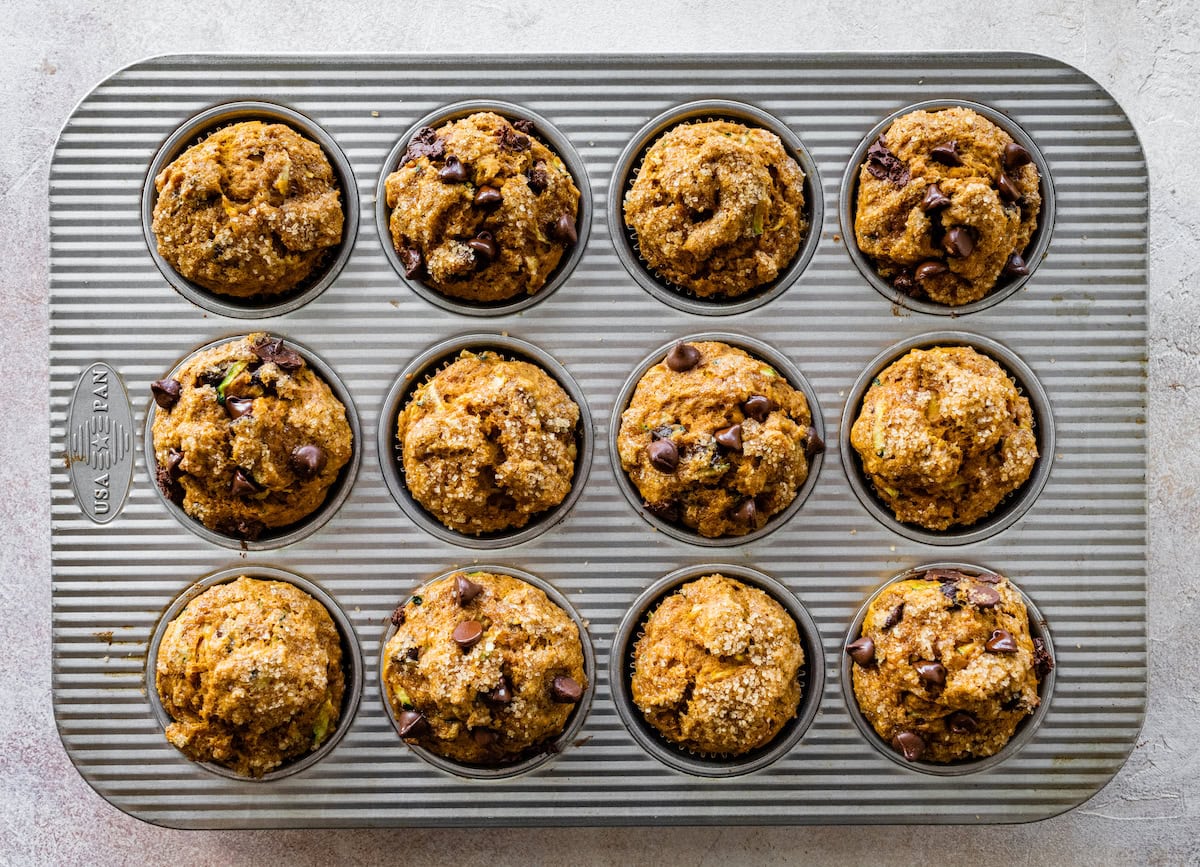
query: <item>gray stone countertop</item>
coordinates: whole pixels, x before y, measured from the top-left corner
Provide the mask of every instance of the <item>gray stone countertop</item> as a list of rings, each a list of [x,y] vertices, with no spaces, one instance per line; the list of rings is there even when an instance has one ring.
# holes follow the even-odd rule
[[[628,0],[547,4],[538,0],[466,0],[453,5],[354,0],[234,2],[11,0],[0,9],[0,258],[0,676],[0,863],[374,863],[489,865],[540,863],[837,864],[1200,863],[1200,661],[1196,639],[1200,610],[1200,462],[1196,429],[1200,416],[1200,186],[1190,169],[1200,135],[1200,4],[1197,0],[1018,0],[885,4],[850,0],[793,4],[777,0]],[[939,827],[934,826],[753,828],[184,832],[158,828],[125,816],[92,792],[71,766],[55,732],[50,696],[50,626],[48,445],[48,168],[57,131],[88,89],[117,68],[152,54],[171,52],[585,52],[597,49],[628,52],[1009,49],[1044,53],[1076,65],[1108,88],[1131,117],[1146,149],[1151,179],[1149,454],[1150,711],[1136,748],[1116,778],[1088,802],[1061,817],[1021,826]]]

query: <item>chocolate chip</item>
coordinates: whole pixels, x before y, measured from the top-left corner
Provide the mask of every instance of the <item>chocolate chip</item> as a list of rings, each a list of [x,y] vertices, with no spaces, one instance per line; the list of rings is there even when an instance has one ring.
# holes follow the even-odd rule
[[[390,616],[390,622],[394,625],[398,627],[404,624],[406,620],[406,616],[403,602],[394,609]]]
[[[462,574],[458,574],[455,578],[453,594],[453,598],[457,601],[458,605],[464,607],[474,600],[484,589],[482,585],[472,581]]]
[[[235,496],[243,497],[250,496],[259,492],[260,488],[253,480],[248,472],[239,467],[235,469],[231,483],[230,492]]]
[[[150,386],[155,403],[162,409],[171,410],[181,397],[181,384],[173,378],[165,378],[154,382]]]
[[[505,705],[511,703],[513,697],[510,684],[507,678],[502,676],[498,685],[486,695],[486,701],[492,704],[501,705]]]
[[[431,127],[426,126],[418,130],[410,140],[407,146],[402,163],[407,163],[423,157],[427,157],[432,160],[440,159],[444,153],[445,143],[443,139],[437,136],[436,131]]]
[[[305,363],[302,357],[295,351],[284,346],[282,338],[273,338],[264,335],[257,340],[251,348],[255,355],[265,362],[274,363],[281,369],[289,372],[301,369]]]
[[[491,233],[486,231],[480,231],[475,238],[467,242],[467,246],[474,252],[477,264],[486,265],[495,259],[498,254],[498,247]]]
[[[172,447],[168,452],[166,468],[172,480],[177,479],[182,475],[181,463],[184,456],[182,451]]]
[[[999,196],[1003,202],[1017,202],[1021,197],[1021,193],[1010,178],[1006,174],[1002,172],[997,181],[997,188]]]
[[[226,411],[231,420],[236,420],[252,413],[253,405],[253,398],[243,398],[230,396],[226,398],[224,405]]]
[[[675,372],[684,372],[693,368],[700,362],[701,354],[693,345],[681,342],[672,347],[665,359],[665,363],[669,369]]]
[[[445,165],[437,171],[438,179],[444,183],[462,183],[468,180],[468,168],[456,156],[446,156]]]
[[[213,387],[217,387],[223,379],[225,374],[224,370],[219,369],[215,370],[209,370],[202,373],[197,377],[199,383]]]
[[[806,430],[804,448],[806,458],[810,460],[816,455],[824,452],[826,447],[816,428],[810,425]]]
[[[531,145],[531,140],[525,135],[519,133],[508,124],[500,127],[496,134],[499,139],[499,144],[502,149],[512,152],[519,152],[530,149]]]
[[[492,731],[485,729],[474,729],[471,733],[472,738],[476,745],[485,748],[494,744],[498,736]]]
[[[920,292],[915,283],[911,272],[907,271],[902,271],[891,281],[894,288],[903,293],[914,297]]]
[[[999,593],[994,587],[973,583],[968,587],[967,596],[968,601],[977,608],[984,609],[993,608],[1000,604],[1001,598]]]
[[[888,613],[881,627],[883,629],[890,629],[900,622],[903,616],[903,611],[906,603],[901,602]]]
[[[416,647],[411,647],[405,650],[405,658],[409,661],[418,661],[420,656],[420,650]]]
[[[926,747],[924,740],[915,733],[907,731],[901,731],[892,738],[892,745],[894,749],[902,754],[906,761],[916,761],[923,755]]]
[[[170,466],[159,465],[155,471],[155,480],[157,485],[167,499],[175,504],[181,504],[185,495],[183,488],[178,483]]]
[[[758,509],[754,499],[751,498],[744,501],[737,509],[734,514],[734,518],[740,523],[752,526],[756,525],[758,514]]]
[[[869,173],[880,180],[887,180],[899,187],[905,187],[911,179],[909,169],[887,146],[882,134],[868,149],[866,166]]]
[[[1003,162],[1006,168],[1011,169],[1017,168],[1032,162],[1032,156],[1028,150],[1021,145],[1015,142],[1011,142],[1004,147]]]
[[[956,711],[946,716],[946,722],[950,731],[957,734],[970,734],[974,732],[978,729],[978,722],[974,715],[966,711]]]
[[[951,199],[943,193],[939,186],[935,183],[930,185],[920,203],[920,207],[923,211],[928,213],[942,210],[951,205]]]
[[[485,208],[491,208],[500,204],[503,198],[499,190],[493,186],[483,185],[478,188],[473,199],[473,203],[476,207]]]
[[[948,267],[942,262],[938,260],[928,260],[919,264],[914,271],[914,278],[919,283],[944,273],[948,272]]]
[[[1029,269],[1025,261],[1021,255],[1017,253],[1013,253],[1008,259],[1002,270],[1002,275],[1007,276],[1025,276],[1030,273]]]
[[[993,653],[1014,653],[1018,652],[1019,647],[1013,635],[1006,630],[998,629],[993,631],[991,636],[985,645],[986,650]]]
[[[921,680],[933,687],[939,688],[944,687],[947,673],[945,667],[940,663],[933,661],[920,661],[914,666]]]
[[[957,581],[947,581],[940,584],[940,591],[945,598],[953,605],[957,604],[958,585]]]
[[[984,572],[974,576],[974,580],[988,584],[997,585],[1003,580],[1001,576],[997,574]]]
[[[963,165],[956,140],[950,140],[935,147],[931,150],[929,155],[931,159],[944,165],[952,167]]]
[[[680,518],[680,511],[678,503],[669,500],[664,502],[651,503],[647,501],[643,501],[643,508],[659,519],[668,522],[677,522]]]
[[[1034,668],[1040,680],[1051,672],[1054,668],[1054,663],[1052,658],[1046,648],[1044,640],[1039,637],[1033,637],[1034,653]]]
[[[765,422],[771,412],[775,407],[774,402],[769,398],[763,395],[754,394],[741,404],[741,408],[746,416],[760,422]]]
[[[404,738],[418,738],[429,732],[428,722],[422,714],[414,710],[402,710],[397,716],[397,724],[400,736]]]
[[[958,258],[965,258],[971,255],[975,247],[975,241],[968,229],[961,227],[952,227],[946,233],[943,245],[948,255]]]
[[[456,626],[452,634],[453,640],[465,651],[473,647],[481,640],[483,633],[483,625],[476,620],[468,620],[460,623]]]
[[[250,541],[256,540],[267,527],[262,522],[251,518],[226,517],[217,522],[215,529],[222,534]]]
[[[575,679],[567,675],[558,675],[553,678],[551,685],[551,696],[554,701],[561,703],[578,703],[582,697],[583,689]]]
[[[671,439],[675,432],[675,427],[668,425],[664,425],[651,430],[651,435],[652,441],[663,439]]]
[[[864,636],[846,645],[846,651],[853,661],[863,666],[869,665],[874,661],[875,647],[873,640],[868,636]]]
[[[717,430],[713,436],[718,444],[732,451],[741,452],[743,448],[742,435],[742,428],[740,424],[736,424],[729,427]]]
[[[534,124],[532,120],[526,119],[519,119],[512,122],[512,126],[518,131],[527,135],[531,135],[534,134]]]
[[[294,448],[289,457],[289,466],[300,477],[306,479],[315,477],[323,470],[326,463],[326,453],[321,447],[314,444],[305,444]]]
[[[655,469],[663,473],[673,473],[679,464],[679,455],[678,450],[672,441],[668,439],[661,439],[650,443],[646,449],[648,460]]]
[[[545,162],[540,160],[535,162],[528,174],[528,186],[535,194],[539,194],[546,190],[550,183],[550,176]]]
[[[408,246],[399,246],[396,250],[406,277],[413,278],[417,277],[422,270],[424,263],[422,253],[416,247]]]
[[[578,239],[574,218],[569,214],[563,213],[558,218],[549,228],[549,233],[553,238],[566,244],[572,245],[576,243]]]

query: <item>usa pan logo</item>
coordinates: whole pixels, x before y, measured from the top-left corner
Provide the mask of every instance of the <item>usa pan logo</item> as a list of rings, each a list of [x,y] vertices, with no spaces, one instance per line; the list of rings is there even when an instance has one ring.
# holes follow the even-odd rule
[[[67,428],[66,461],[73,493],[83,513],[96,523],[107,523],[115,518],[124,503],[131,484],[133,471],[133,417],[128,397],[117,372],[106,363],[96,362],[87,368],[78,381],[69,406]]]

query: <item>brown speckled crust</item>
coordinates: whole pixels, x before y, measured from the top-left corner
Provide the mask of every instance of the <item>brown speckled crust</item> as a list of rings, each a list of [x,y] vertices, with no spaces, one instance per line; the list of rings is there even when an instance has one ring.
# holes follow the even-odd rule
[[[322,148],[285,125],[247,121],[222,128],[181,154],[154,179],[158,195],[152,225],[160,254],[183,276],[217,293],[239,297],[268,296],[290,291],[312,274],[324,258],[327,250],[341,242],[344,218],[337,180]]]
[[[802,691],[797,676],[805,660],[796,624],[781,605],[763,591],[716,573],[687,583],[665,599],[650,616],[634,650],[634,671],[631,683],[633,701],[647,719],[669,741],[696,752],[725,755],[739,755],[769,743],[796,713]]]
[[[861,410],[851,430],[851,442],[861,458],[865,472],[880,499],[894,512],[896,519],[933,530],[968,527],[988,515],[1010,493],[1027,481],[1038,456],[1031,406],[998,363],[968,347],[939,347],[928,350],[913,350],[884,370],[865,394]]]
[[[152,430],[157,467],[167,468],[172,450],[183,451],[175,491],[182,493],[183,511],[212,530],[251,539],[265,529],[282,527],[295,523],[318,509],[352,452],[352,435],[343,404],[306,364],[295,370],[286,370],[273,361],[263,361],[252,347],[275,339],[258,332],[211,348],[195,357],[175,377],[181,384],[180,400],[170,409],[157,408]],[[292,450],[305,445],[318,445],[325,453],[324,467],[311,478],[302,477],[291,464]],[[240,365],[240,369],[224,389],[225,397],[251,400],[249,413],[235,420],[221,402],[218,387],[223,377]],[[260,492],[238,495],[231,489],[238,469],[258,487]]]
[[[415,500],[446,526],[463,533],[476,534],[523,527],[535,515],[561,503],[570,491],[577,451],[575,433],[580,417],[579,408],[553,378],[531,362],[506,360],[493,352],[465,353],[415,390],[398,418],[397,434],[401,447],[405,483]]]
[[[447,296],[474,301],[502,301],[540,290],[571,245],[550,228],[566,213],[573,225],[577,217],[580,193],[561,159],[535,137],[518,132],[506,118],[485,111],[442,126],[435,132],[445,145],[440,156],[422,155],[403,164],[386,179],[386,204],[391,211],[390,228],[395,249],[412,248],[420,252],[423,265],[419,278]],[[498,257],[485,265],[467,244],[482,231],[490,232],[498,249]],[[452,156],[466,168],[466,182],[445,183],[437,175]],[[482,185],[497,189],[502,199],[498,205],[483,207],[474,204],[474,197]]]
[[[1007,744],[1019,723],[1039,706],[1038,679],[1026,608],[1017,591],[1003,577],[996,583],[984,582],[963,574],[943,573],[943,580],[920,578],[898,582],[879,595],[869,608],[860,633],[875,642],[874,661],[865,666],[852,662],[854,692],[860,709],[883,740],[888,743],[901,730],[917,734],[926,745],[921,760],[939,763],[993,755]],[[984,647],[996,629],[1006,630],[1015,638],[1017,653],[994,653]],[[922,679],[915,665],[923,662],[940,663],[946,671],[944,688]],[[952,732],[947,718],[961,710],[971,714],[977,726],[974,732]],[[993,607],[981,607],[971,601],[982,588],[987,601],[1000,597]],[[885,626],[902,604],[899,620],[891,627]]]
[[[432,583],[402,606],[403,619],[385,647],[382,677],[394,714],[413,709],[423,715],[429,728],[419,736],[406,739],[454,761],[484,765],[505,764],[527,756],[562,732],[576,704],[556,701],[551,690],[555,676],[571,677],[582,689],[588,685],[579,630],[569,616],[536,587],[508,575],[464,571]],[[457,625],[473,619],[484,627],[480,641],[465,651],[452,637]],[[454,592],[459,574],[484,589],[463,607]],[[506,682],[512,700],[503,704],[487,697]]]
[[[639,250],[653,272],[701,297],[736,297],[775,279],[791,262],[808,227],[804,215],[803,173],[773,132],[726,121],[714,121],[679,125],[656,140],[647,152],[624,202],[624,220],[637,234]]]
[[[622,467],[653,513],[679,522],[706,537],[741,535],[763,527],[771,516],[787,508],[808,476],[809,464],[804,445],[812,421],[805,397],[768,364],[722,342],[700,342],[688,344],[700,352],[700,362],[690,370],[676,373],[662,361],[645,372],[622,416],[617,445]],[[673,472],[663,472],[651,463],[646,449],[658,439],[669,439],[679,452],[679,464]],[[775,408],[761,422],[747,416],[741,405],[754,394],[770,398]],[[742,451],[730,450],[716,442],[715,432],[740,423]],[[748,500],[754,502],[754,517],[749,522],[737,512]]]
[[[195,598],[165,630],[155,663],[157,692],[172,722],[165,731],[168,740],[193,760],[219,763],[244,776],[259,776],[318,747],[337,728],[344,686],[340,637],[328,611],[310,596],[287,582],[242,578],[210,588]]]
[[[1035,164],[1005,169],[1003,158],[1005,146],[1013,141],[1009,134],[969,108],[951,108],[934,111],[916,111],[896,119],[883,136],[888,148],[908,170],[912,178],[902,187],[890,179],[874,177],[865,163],[860,172],[854,230],[859,248],[874,261],[881,276],[890,282],[902,274],[911,277],[915,265],[935,259],[948,267],[949,271],[916,282],[917,296],[950,305],[961,305],[984,298],[995,286],[1010,255],[1023,252],[1036,228],[1041,205],[1040,178]],[[955,227],[966,227],[974,239],[974,251],[963,259],[948,256],[942,244],[944,232]],[[956,142],[963,165],[949,166],[929,157],[932,149],[949,141]],[[928,213],[919,206],[931,184],[936,184],[951,202],[945,209]],[[1005,202],[998,191],[1000,173],[1006,173],[1021,196],[1016,202]]]

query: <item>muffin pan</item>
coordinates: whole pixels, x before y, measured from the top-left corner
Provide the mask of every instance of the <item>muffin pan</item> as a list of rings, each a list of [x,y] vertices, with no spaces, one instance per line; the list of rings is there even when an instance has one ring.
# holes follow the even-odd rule
[[[256,827],[1029,821],[1062,812],[1094,794],[1124,762],[1141,727],[1146,694],[1146,363],[1147,174],[1137,135],[1113,99],[1087,76],[1054,60],[1029,55],[962,53],[573,57],[163,57],[133,65],[101,83],[77,108],[62,132],[50,171],[51,430],[53,698],[63,744],[85,780],[116,806],[149,822],[180,827]],[[541,534],[503,549],[504,568],[535,573],[566,597],[584,620],[595,646],[593,700],[569,746],[552,761],[507,779],[474,780],[429,766],[396,737],[379,693],[380,643],[393,607],[412,588],[454,567],[476,567],[483,552],[427,532],[398,507],[385,480],[378,439],[389,389],[422,352],[457,335],[482,331],[498,340],[516,337],[547,353],[578,383],[592,414],[595,459],[572,507]],[[946,320],[887,301],[856,267],[836,215],[844,177],[860,142],[898,109],[932,99],[988,105],[1021,128],[1037,147],[1056,195],[1056,217],[1045,226],[1046,257],[1023,285],[985,309],[958,312],[961,329],[1009,348],[1042,384],[1055,422],[1043,489],[1027,510],[990,537],[936,547],[879,522],[856,497],[833,444],[856,379],[886,348],[939,329]],[[712,327],[772,347],[805,374],[829,449],[805,503],[768,534],[728,549],[728,561],[773,576],[809,613],[817,628],[808,664],[816,713],[803,737],[763,767],[726,780],[694,776],[661,763],[626,730],[608,672],[618,624],[659,576],[712,562],[714,550],[660,531],[640,518],[620,490],[607,451],[614,405],[631,370],[652,351]],[[580,243],[553,294],[484,320],[425,300],[396,275],[374,220],[347,234],[345,265],[319,294],[285,310],[221,309],[176,289],[147,249],[140,203],[163,143],[209,109],[250,100],[298,113],[324,131],[346,158],[347,211],[369,210],[389,153],[422,118],[468,100],[510,103],[563,135],[582,163]],[[248,331],[258,327],[308,348],[335,371],[358,409],[360,469],[339,509],[316,532],[269,550],[230,550],[180,524],[160,499],[143,452],[150,383],[198,345]],[[890,576],[944,557],[1008,574],[1038,605],[1056,637],[1057,686],[1020,750],[966,776],[936,776],[892,762],[860,732],[842,696],[837,673],[847,629],[863,601]],[[151,640],[164,611],[204,575],[271,569],[312,577],[346,615],[362,653],[362,702],[339,725],[340,740],[319,760],[269,783],[226,778],[188,761],[166,741],[146,690]],[[610,225],[612,178],[622,154],[653,119],[698,100],[731,100],[768,113],[801,140],[816,167],[812,258],[787,289],[755,309],[722,308],[714,318],[669,305],[645,290],[618,254],[623,226]]]

